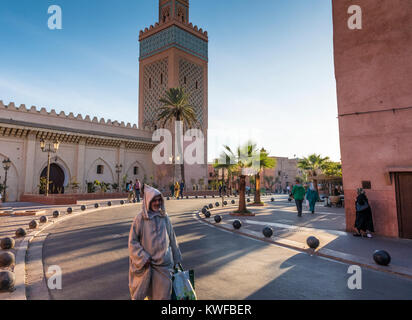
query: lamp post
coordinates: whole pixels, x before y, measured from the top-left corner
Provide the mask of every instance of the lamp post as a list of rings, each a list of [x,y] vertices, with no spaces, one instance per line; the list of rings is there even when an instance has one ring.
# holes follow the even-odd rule
[[[44,139],[40,139],[40,145],[42,152],[47,152],[48,154],[47,174],[46,189],[46,196],[50,195],[49,194],[50,174],[50,166],[51,154],[57,153],[58,149],[59,149],[60,143],[56,138],[53,143],[46,143]]]
[[[120,192],[120,173],[122,172],[122,168],[123,168],[122,164],[116,164],[115,168],[116,168],[117,177],[118,185],[118,192]]]
[[[4,188],[3,193],[3,202],[6,202],[7,190],[7,178],[8,170],[9,170],[11,166],[11,162],[9,158],[2,160],[4,170],[5,172]]]

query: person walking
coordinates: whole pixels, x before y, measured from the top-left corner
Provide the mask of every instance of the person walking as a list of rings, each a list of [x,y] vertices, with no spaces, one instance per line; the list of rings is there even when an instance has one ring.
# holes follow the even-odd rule
[[[292,195],[295,200],[296,205],[298,212],[298,217],[301,217],[302,215],[303,206],[303,202],[306,191],[304,187],[302,185],[299,180],[296,180],[296,184],[293,187],[292,191]]]
[[[174,188],[175,194],[175,198],[177,199],[179,198],[180,186],[179,182],[177,181],[176,180]]]
[[[183,194],[185,186],[184,181],[182,180],[179,185],[180,195],[183,200],[184,195]]]
[[[143,300],[147,298],[150,300],[171,300],[172,290],[172,272],[174,267],[182,262],[182,257],[171,221],[166,212],[163,197],[160,191],[149,186],[145,185],[143,189],[143,198],[142,211],[136,216],[130,230],[128,246],[129,250],[129,289],[132,300]]]
[[[137,202],[140,202],[140,191],[141,185],[139,180],[137,179],[136,179],[134,187],[135,195],[135,196],[137,200]]]
[[[309,209],[313,215],[315,213],[315,209],[316,203],[320,200],[319,195],[315,188],[314,187],[313,183],[311,183],[306,193],[306,199],[309,203]]]
[[[129,203],[133,201],[131,200],[134,200],[134,190],[133,183],[134,182],[130,181],[127,186],[128,196],[128,201]]]
[[[171,199],[172,198],[174,197],[174,185],[173,182],[170,186]]]
[[[364,190],[360,187],[357,191],[358,195],[355,203],[356,211],[356,216],[355,227],[357,231],[353,236],[361,236],[365,237],[372,238],[372,234],[374,230],[373,220],[371,208],[367,197]]]

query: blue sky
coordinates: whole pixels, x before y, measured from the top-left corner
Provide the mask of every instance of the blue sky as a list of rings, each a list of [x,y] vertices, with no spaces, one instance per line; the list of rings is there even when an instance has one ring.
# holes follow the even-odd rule
[[[209,159],[217,156],[223,143],[234,145],[250,138],[277,156],[304,156],[315,152],[339,161],[340,157],[333,55],[332,9],[330,0],[190,0],[190,21],[209,32]],[[138,122],[138,35],[140,30],[156,22],[158,17],[158,0],[1,0],[0,8],[0,100],[51,109],[134,123]],[[60,5],[63,12],[63,30],[48,30],[47,23],[49,17],[47,10],[50,5]]]

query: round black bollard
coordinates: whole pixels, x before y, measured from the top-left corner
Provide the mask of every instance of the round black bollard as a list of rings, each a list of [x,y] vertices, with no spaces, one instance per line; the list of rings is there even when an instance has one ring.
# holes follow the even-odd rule
[[[274,202],[275,200],[275,198],[271,198],[271,202]]]
[[[9,237],[4,237],[6,238],[1,239],[0,245],[1,249],[5,250],[9,250],[13,249],[15,245],[15,241],[14,239]]]
[[[207,210],[208,212],[207,208],[203,208],[202,211],[203,214],[206,214]]]
[[[320,244],[319,240],[315,237],[312,236],[307,238],[307,244],[310,248],[314,250],[318,248]]]
[[[0,271],[0,291],[10,291],[14,288],[15,282],[15,274],[9,271]]]
[[[220,205],[219,202],[216,202],[215,205],[217,207],[221,206]]]
[[[112,202],[110,200],[107,204],[107,206],[110,206],[108,207],[112,206]]]
[[[212,194],[212,198],[215,198],[214,194],[213,196]]]
[[[15,264],[15,255],[12,253],[8,251],[0,253],[0,268],[7,268]]]
[[[232,200],[231,203],[234,204],[235,204],[235,200]]]
[[[266,226],[263,230],[262,232],[265,237],[268,238],[272,237],[274,232],[272,228],[268,226]]]
[[[42,216],[40,219],[40,223],[42,223],[43,224],[48,222],[48,218],[46,216]]]
[[[209,212],[208,210],[205,214],[206,219],[207,218],[210,218],[211,216],[210,210]]]
[[[224,206],[227,206],[228,204],[227,200],[226,202],[225,200],[223,203]]]
[[[205,199],[208,197],[205,195],[204,198]]]
[[[125,203],[124,200],[121,200],[120,203],[122,205],[126,204]],[[137,200],[134,199],[133,201],[135,202]]]
[[[94,206],[96,209],[99,208],[99,204],[97,202]]]
[[[70,214],[74,211],[73,210],[70,206],[68,209],[67,207],[67,213]]]
[[[135,199],[134,198],[132,202],[134,203],[137,203],[137,200]],[[124,205],[124,200],[123,203]],[[122,203],[121,202],[121,204],[122,204]]]
[[[251,202],[250,198],[248,198],[247,201],[249,204]]]
[[[233,227],[238,230],[239,229],[242,227],[242,224],[240,220],[235,220],[233,223]]]
[[[222,221],[222,217],[219,215],[218,215],[214,217],[214,219],[216,223],[220,223]]]
[[[195,199],[198,199],[198,196],[196,194]]]
[[[374,260],[378,265],[387,266],[389,265],[391,261],[391,257],[387,251],[381,250],[376,250],[373,255],[373,258]]]
[[[167,200],[170,200],[170,197],[167,197]]]
[[[15,236],[16,234],[16,238],[18,238],[26,236],[26,231],[22,228],[18,228],[16,231]]]
[[[209,204],[209,209],[212,209],[213,208],[213,204]]]
[[[81,211],[85,211],[86,210],[86,206],[84,205],[81,206]]]
[[[29,224],[29,228],[32,229],[36,229],[38,226],[39,225],[37,221],[36,220],[32,220]]]
[[[189,196],[186,196],[186,199],[189,199]]]
[[[54,218],[58,218],[60,216],[60,212],[56,210],[56,211],[53,212],[53,216]]]

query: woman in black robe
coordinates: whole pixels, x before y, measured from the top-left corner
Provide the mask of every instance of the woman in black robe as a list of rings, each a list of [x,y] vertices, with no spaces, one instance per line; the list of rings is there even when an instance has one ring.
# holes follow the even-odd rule
[[[368,200],[363,189],[358,189],[358,196],[355,204],[356,208],[356,216],[355,227],[357,231],[353,236],[361,236],[365,237],[372,238],[371,232],[374,232],[372,213]]]

